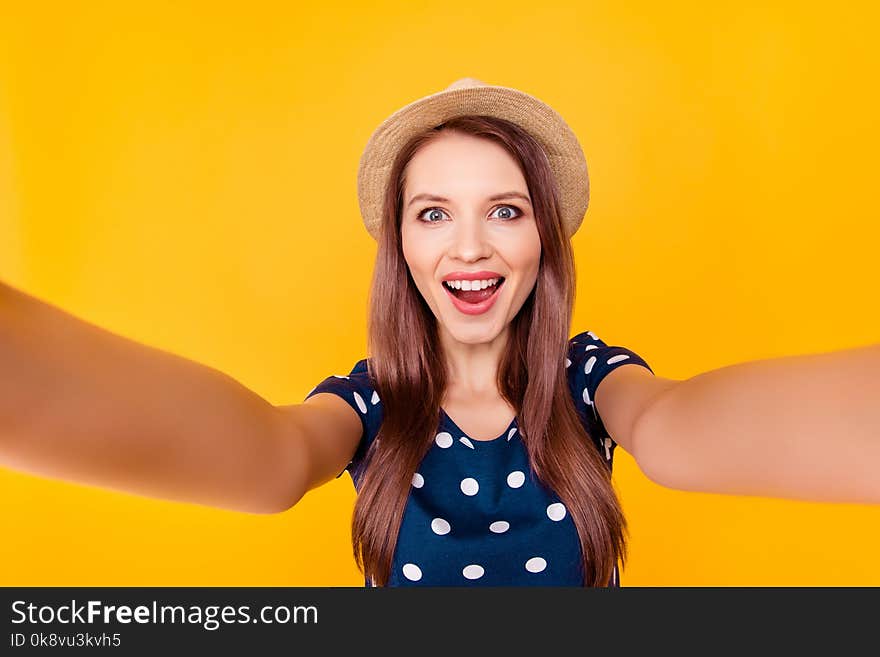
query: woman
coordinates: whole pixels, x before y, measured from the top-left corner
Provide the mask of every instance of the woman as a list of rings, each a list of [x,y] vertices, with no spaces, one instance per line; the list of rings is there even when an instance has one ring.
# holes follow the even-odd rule
[[[620,444],[651,479],[678,489],[833,501],[880,502],[879,345],[816,356],[739,364],[680,381],[657,377],[638,355],[583,331],[568,339],[575,288],[574,261],[570,241],[588,206],[586,160],[575,136],[554,109],[520,91],[464,79],[393,114],[374,132],[361,160],[359,194],[365,226],[379,243],[371,297],[368,359],[359,361],[348,375],[325,378],[301,404],[275,407],[220,372],[108,333],[5,286],[0,297],[0,459],[9,467],[160,497],[254,512],[279,512],[296,504],[304,494],[348,469],[358,491],[352,528],[354,552],[368,585],[619,585],[618,564],[624,563],[626,523],[611,485],[612,450]]]

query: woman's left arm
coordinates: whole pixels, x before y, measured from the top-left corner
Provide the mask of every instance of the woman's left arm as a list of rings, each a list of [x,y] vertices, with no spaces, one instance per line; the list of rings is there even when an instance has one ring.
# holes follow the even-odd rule
[[[675,489],[713,493],[785,498],[810,501],[880,504],[880,344],[827,353],[793,356],[739,363],[706,372],[682,381],[657,396],[640,417],[634,430],[635,457],[640,467],[655,483]]]

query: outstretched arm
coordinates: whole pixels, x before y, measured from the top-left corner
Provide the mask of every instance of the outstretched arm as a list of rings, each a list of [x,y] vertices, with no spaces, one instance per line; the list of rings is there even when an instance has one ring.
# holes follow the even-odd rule
[[[679,383],[656,397],[641,416],[635,430],[639,465],[648,477],[663,486],[690,491],[785,498],[810,501],[880,504],[880,344],[832,352],[745,362],[702,373]]]
[[[330,410],[297,407],[284,415],[283,423],[276,407],[229,376],[213,368],[112,333],[0,282],[0,465],[39,475],[161,498],[258,513],[280,511],[296,503],[316,476],[306,451],[306,437],[312,442],[323,436],[311,427],[316,416],[334,418]],[[319,475],[344,458],[333,451],[336,460],[327,465],[330,455],[323,458]]]

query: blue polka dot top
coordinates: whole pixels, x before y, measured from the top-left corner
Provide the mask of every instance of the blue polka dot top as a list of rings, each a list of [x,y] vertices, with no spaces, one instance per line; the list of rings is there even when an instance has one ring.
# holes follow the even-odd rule
[[[546,487],[537,484],[515,418],[503,434],[492,440],[470,439],[441,408],[441,418],[434,442],[414,475],[395,550],[388,586],[583,586],[581,551],[576,528],[561,500]],[[649,365],[633,351],[619,346],[608,346],[589,330],[570,338],[566,364],[569,387],[579,415],[610,471],[616,445],[607,432],[593,404],[595,392],[602,379],[615,368],[627,364]],[[340,396],[356,411],[363,424],[363,436],[352,461],[345,467],[359,491],[364,457],[382,422],[382,403],[368,375],[366,358],[357,362],[348,375],[331,375],[314,388],[305,398],[327,391]],[[616,566],[609,586],[620,587]],[[364,586],[373,585],[367,578]]]

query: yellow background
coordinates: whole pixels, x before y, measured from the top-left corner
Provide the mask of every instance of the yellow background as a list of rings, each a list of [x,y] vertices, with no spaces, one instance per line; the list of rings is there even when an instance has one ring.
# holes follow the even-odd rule
[[[860,346],[880,340],[878,241],[878,9],[871,3],[566,2],[451,2],[285,3],[5,3],[0,11],[0,278],[95,324],[223,370],[276,404],[299,403],[317,382],[366,356],[366,303],[376,245],[360,223],[355,184],[359,155],[373,129],[392,111],[465,75],[522,89],[546,101],[564,116],[583,143],[592,176],[592,204],[574,240],[580,276],[574,326],[639,352],[661,376],[683,378],[737,361]],[[348,474],[311,493],[282,515],[257,516],[143,498],[1,470],[0,475],[0,585],[363,585],[350,552],[350,513],[356,497]],[[647,481],[628,454],[618,450],[614,477],[631,526],[631,558],[622,585],[880,585],[880,506],[837,505],[671,491]]]

